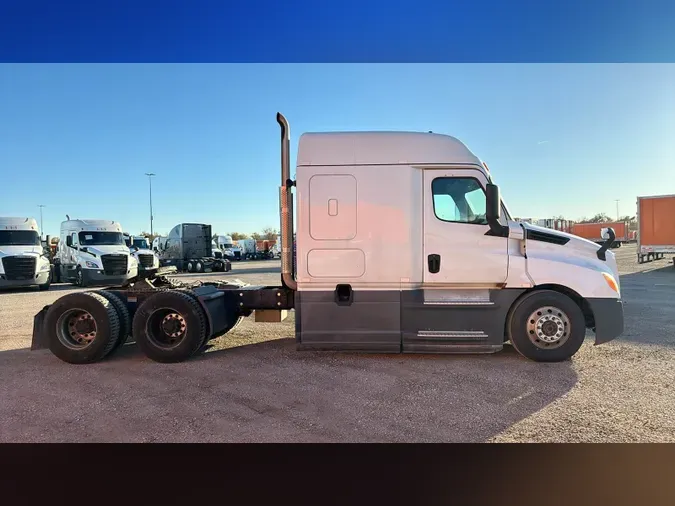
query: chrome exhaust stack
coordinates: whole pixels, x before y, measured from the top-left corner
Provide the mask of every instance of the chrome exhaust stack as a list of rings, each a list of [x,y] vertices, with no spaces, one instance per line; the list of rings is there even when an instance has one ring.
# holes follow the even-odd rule
[[[297,290],[297,283],[294,276],[293,267],[293,202],[292,187],[295,183],[290,179],[290,128],[286,119],[281,113],[277,113],[277,121],[281,128],[281,176],[280,199],[280,216],[281,254],[281,270],[282,284],[287,288],[291,290]]]

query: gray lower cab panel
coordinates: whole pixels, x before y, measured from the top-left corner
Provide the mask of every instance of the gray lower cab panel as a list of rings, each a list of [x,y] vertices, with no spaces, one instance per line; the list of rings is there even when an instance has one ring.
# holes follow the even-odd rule
[[[401,308],[399,291],[354,291],[351,305],[339,305],[336,300],[336,292],[297,291],[295,297],[296,339],[299,349],[369,351],[376,352],[400,352],[401,335],[400,330]]]
[[[382,291],[353,291],[351,304],[338,305],[335,292],[316,292],[300,291],[296,293],[296,338],[298,349],[382,352],[395,353],[492,353],[500,350],[503,346],[506,317],[512,304],[524,290],[487,290],[481,295],[469,290],[455,290],[443,293],[436,290]]]

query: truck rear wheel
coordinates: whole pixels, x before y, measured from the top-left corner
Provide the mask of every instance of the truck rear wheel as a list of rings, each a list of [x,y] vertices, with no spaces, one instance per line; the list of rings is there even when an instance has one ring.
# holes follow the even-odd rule
[[[570,298],[558,292],[550,290],[541,290],[528,293],[515,303],[511,310],[507,319],[507,336],[516,350],[526,358],[539,362],[557,362],[569,359],[577,352],[583,343],[586,331],[584,315],[578,305]]]
[[[113,346],[111,353],[125,343],[131,331],[131,317],[126,303],[115,291],[101,290],[92,293],[96,293],[107,299],[114,307],[119,319],[119,330],[116,342]]]
[[[113,348],[119,334],[119,318],[113,304],[106,298],[96,293],[90,292],[80,292],[67,295],[57,300],[50,308],[45,316],[44,327],[49,343],[49,348],[53,354],[63,361],[74,364],[79,364],[95,362],[104,358]]]
[[[170,363],[181,362],[196,354],[202,347],[207,337],[207,323],[204,311],[198,302],[188,294],[177,290],[155,293],[143,302],[136,312],[133,321],[133,335],[136,342],[146,356],[155,362]]]

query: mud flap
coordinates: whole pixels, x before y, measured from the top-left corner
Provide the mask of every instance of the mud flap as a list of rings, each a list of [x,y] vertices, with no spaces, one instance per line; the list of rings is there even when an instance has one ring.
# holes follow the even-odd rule
[[[33,332],[31,346],[31,351],[48,348],[49,345],[46,333],[44,330],[44,320],[47,312],[51,305],[43,306],[43,309],[34,316]]]

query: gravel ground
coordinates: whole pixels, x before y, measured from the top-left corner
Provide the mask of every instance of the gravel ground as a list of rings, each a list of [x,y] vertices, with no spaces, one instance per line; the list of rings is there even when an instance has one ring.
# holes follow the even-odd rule
[[[181,364],[161,365],[144,358],[132,344],[107,361],[85,366],[65,365],[46,351],[29,352],[33,315],[44,305],[75,289],[66,285],[54,285],[50,292],[20,291],[0,292],[0,442],[135,442],[139,441],[334,442],[398,441],[617,442],[675,441],[675,309],[671,297],[675,290],[675,271],[670,258],[638,266],[633,245],[616,250],[625,302],[625,332],[622,338],[595,348],[590,337],[572,361],[556,364],[539,364],[525,360],[508,346],[500,354],[480,356],[369,355],[297,352],[293,338],[293,312],[283,324],[257,324],[248,319],[233,332],[213,342],[214,346],[203,356]],[[229,276],[257,284],[277,283],[279,262],[236,263]]]

